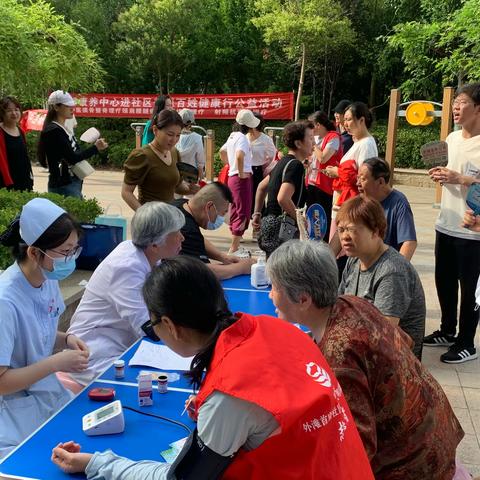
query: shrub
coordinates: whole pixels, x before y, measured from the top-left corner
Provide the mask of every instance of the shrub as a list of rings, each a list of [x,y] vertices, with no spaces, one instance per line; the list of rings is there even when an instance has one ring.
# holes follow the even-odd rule
[[[20,214],[22,207],[31,199],[37,197],[47,198],[64,209],[78,221],[82,223],[93,223],[96,217],[101,214],[103,210],[95,198],[82,200],[72,197],[64,197],[60,195],[51,193],[22,192],[0,189],[0,233],[6,230],[15,217]],[[13,261],[9,248],[0,245],[0,269],[6,269]]]

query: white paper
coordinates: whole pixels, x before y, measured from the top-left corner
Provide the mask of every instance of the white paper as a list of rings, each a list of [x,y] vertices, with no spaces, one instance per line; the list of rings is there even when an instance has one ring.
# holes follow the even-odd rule
[[[92,127],[88,129],[81,135],[80,140],[89,143],[93,144],[94,143],[100,138],[100,132],[94,127]]]
[[[193,357],[183,358],[164,345],[154,344],[146,341],[142,341],[137,350],[129,362],[129,366],[146,366],[163,370],[189,370],[191,362]]]

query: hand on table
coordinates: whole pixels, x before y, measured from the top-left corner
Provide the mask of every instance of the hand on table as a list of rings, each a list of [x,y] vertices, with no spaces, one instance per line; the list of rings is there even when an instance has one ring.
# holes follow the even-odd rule
[[[90,453],[80,453],[81,448],[80,445],[72,441],[64,443],[59,443],[52,451],[51,461],[66,473],[83,473],[85,470],[92,456]]]

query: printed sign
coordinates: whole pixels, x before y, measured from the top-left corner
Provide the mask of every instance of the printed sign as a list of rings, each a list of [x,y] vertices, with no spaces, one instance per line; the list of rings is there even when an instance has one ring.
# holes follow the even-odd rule
[[[197,119],[234,119],[238,111],[242,109],[248,109],[261,114],[268,120],[274,119],[287,120],[293,119],[294,111],[294,96],[292,91],[285,93],[266,93],[219,95],[201,95],[175,94],[171,95],[174,109],[178,111],[184,108],[192,110]],[[116,94],[78,94],[74,93],[73,96],[77,104],[75,111],[76,117],[116,117],[148,119],[151,115],[157,95]]]
[[[469,187],[466,199],[467,206],[474,212],[474,215],[480,215],[480,183],[474,183]]]
[[[324,209],[321,205],[317,204],[312,204],[308,209],[306,213],[307,225],[307,230],[309,238],[315,240],[323,240],[327,232],[327,217],[326,213]]]
[[[446,166],[448,162],[448,147],[446,141],[434,141],[423,145],[420,150],[421,156],[422,154],[422,159],[427,168],[431,168],[443,166]]]

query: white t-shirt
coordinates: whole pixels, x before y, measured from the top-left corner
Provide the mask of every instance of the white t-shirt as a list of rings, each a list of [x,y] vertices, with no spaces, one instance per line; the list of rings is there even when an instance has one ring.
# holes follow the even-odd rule
[[[128,240],[118,245],[103,261],[96,269],[87,285],[85,292],[76,311],[73,315],[68,333],[74,334],[83,340],[88,346],[90,350],[89,366],[87,370],[81,373],[72,375],[79,383],[86,384],[102,372],[143,334],[141,327],[149,318],[148,310],[143,300],[141,291],[146,278],[151,271],[151,267],[143,251],[133,245],[132,241]]]
[[[441,209],[435,225],[436,230],[440,232],[454,237],[466,239],[480,240],[480,233],[472,231],[461,226],[464,214],[467,208],[466,199],[468,188],[458,184],[444,184],[442,190]],[[448,161],[447,168],[465,175],[480,177],[480,134],[471,138],[464,138],[462,135],[462,130],[451,132],[446,139],[448,146]]]
[[[261,166],[272,161],[274,158],[276,153],[276,149],[272,139],[267,135],[265,133],[261,133],[259,137],[250,142],[250,145],[252,153],[252,166]]]
[[[226,142],[221,148],[222,151],[226,151],[229,164],[229,176],[238,175],[239,173],[236,157],[236,151],[244,151],[243,173],[252,173],[252,155],[250,145],[246,136],[246,135],[240,132],[232,132]]]
[[[357,167],[357,172],[365,160],[369,158],[378,156],[378,151],[376,143],[372,136],[368,136],[364,138],[353,143],[352,147],[345,153],[340,161],[340,164],[350,160],[355,160],[356,165]],[[334,191],[333,202],[333,211],[338,210],[337,204],[338,198],[341,194],[337,191]],[[333,218],[335,217],[336,213],[334,213]]]
[[[205,165],[205,154],[202,136],[195,132],[182,132],[176,147],[180,154],[181,161],[189,164],[197,168],[202,175]]]
[[[65,305],[56,280],[47,280],[38,288],[33,287],[26,278],[16,262],[0,275],[0,365],[15,369],[26,367],[43,360],[52,355],[56,339],[59,316],[65,311]],[[0,459],[12,449],[16,446],[71,399],[71,393],[60,384],[55,374],[50,374],[18,392],[0,396]]]

